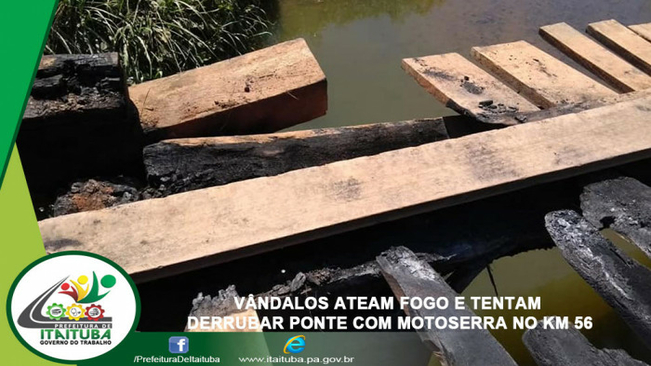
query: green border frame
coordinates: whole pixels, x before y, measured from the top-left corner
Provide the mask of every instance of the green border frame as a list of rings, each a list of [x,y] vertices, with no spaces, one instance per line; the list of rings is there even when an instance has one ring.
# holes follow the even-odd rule
[[[6,303],[6,308],[7,320],[12,331],[21,344],[32,352],[40,357],[50,361],[67,364],[76,364],[79,362],[86,362],[106,354],[114,350],[124,341],[127,339],[128,335],[134,332],[139,322],[141,313],[141,305],[139,293],[134,281],[124,269],[109,259],[93,253],[80,251],[67,251],[53,254],[42,257],[34,261],[21,271],[12,284],[9,290]],[[136,305],[136,314],[132,325],[126,337],[107,352],[89,359],[77,360],[64,360],[51,357],[40,352],[26,342],[15,327],[11,310],[11,303],[15,289],[26,273],[36,266],[48,260],[64,256],[72,256],[70,255],[84,256],[93,258],[105,262],[122,274],[129,284],[135,297]]]
[[[0,61],[0,69],[12,71],[7,74],[0,91],[0,98],[4,101],[3,108],[0,112],[0,188],[2,187],[13,147],[15,143],[31,89],[50,30],[59,0],[20,0],[3,2],[3,9],[0,13],[0,47],[7,54]]]

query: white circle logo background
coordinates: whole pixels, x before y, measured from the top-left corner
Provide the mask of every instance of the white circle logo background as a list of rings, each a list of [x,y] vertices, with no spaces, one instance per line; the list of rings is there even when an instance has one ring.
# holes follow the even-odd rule
[[[94,257],[81,254],[65,254],[46,259],[27,271],[16,285],[11,300],[11,320],[24,342],[40,353],[59,360],[76,361],[93,358],[103,354],[116,347],[126,337],[133,326],[137,313],[137,303],[136,296],[129,281],[122,273],[108,263]],[[93,273],[95,273],[98,283],[105,275],[112,275],[116,280],[115,284],[109,288],[101,288],[100,293],[109,292],[105,297],[91,304],[80,304],[85,308],[93,304],[99,305],[105,310],[104,317],[112,318],[110,339],[111,345],[65,345],[41,344],[41,328],[25,328],[19,324],[18,319],[25,309],[40,296],[64,279],[68,282],[72,280],[76,281],[79,276],[87,276],[89,289],[94,283]],[[34,311],[46,317],[47,306],[53,303],[62,304],[66,307],[75,301],[69,296],[61,293],[60,285],[57,290],[48,298],[43,309],[35,309]],[[66,328],[54,328],[65,332]],[[64,315],[61,319],[69,319]],[[53,335],[50,340],[56,340]]]

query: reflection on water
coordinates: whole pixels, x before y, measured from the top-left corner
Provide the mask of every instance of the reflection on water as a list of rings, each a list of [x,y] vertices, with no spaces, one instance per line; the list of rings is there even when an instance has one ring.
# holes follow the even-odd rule
[[[277,18],[275,33],[277,41],[301,37],[305,38],[328,77],[329,95],[329,110],[326,116],[294,128],[307,128],[367,123],[449,115],[451,111],[441,106],[400,69],[401,58],[452,52],[458,52],[468,57],[471,47],[524,39],[554,54],[560,55],[537,35],[538,28],[543,25],[564,21],[579,29],[584,29],[588,23],[605,19],[615,18],[626,24],[648,22],[651,18],[651,2],[646,0],[400,0],[276,0],[273,12]]]
[[[592,316],[594,329],[582,332],[593,344],[600,348],[615,348],[624,349],[639,359],[651,360],[651,354],[620,318],[601,298],[565,261],[557,249],[527,252],[513,257],[502,258],[492,265],[494,276],[500,296],[540,296],[542,300],[541,311],[478,311],[478,315],[491,315],[502,314],[509,318],[513,316],[534,316],[538,318],[555,315],[568,317],[573,320],[576,316]],[[507,330],[498,330],[492,332],[521,365],[535,365],[521,341],[523,331]],[[494,296],[494,291],[485,270],[469,287],[462,295],[467,296]],[[651,268],[651,261],[640,251],[608,229],[604,234],[635,259]]]
[[[509,319],[514,316],[533,316],[537,318],[548,316],[568,316],[570,320],[578,316],[592,316],[594,328],[582,332],[597,348],[624,349],[634,357],[647,362],[651,361],[651,353],[621,319],[601,298],[565,261],[557,249],[526,252],[514,257],[505,257],[492,264],[493,273],[500,296],[541,296],[541,311],[476,311],[477,315],[494,316],[502,315]],[[520,365],[536,365],[521,341],[523,330],[496,330],[491,332]],[[604,235],[611,240],[633,258],[651,269],[651,260],[639,250],[611,230],[605,230]],[[485,270],[463,293],[467,298],[473,296],[494,296],[494,291],[488,275]],[[429,366],[439,366],[439,362],[433,359]]]
[[[643,23],[651,20],[651,3],[647,0],[330,0],[276,0],[272,12],[277,19],[274,42],[301,37],[305,38],[328,77],[329,93],[329,110],[326,116],[294,128],[309,128],[346,125],[448,115],[452,113],[438,103],[400,69],[400,59],[407,57],[456,52],[468,57],[470,47],[507,42],[524,39],[574,66],[579,67],[545,43],[537,34],[539,26],[565,21],[581,31],[591,22],[614,18],[625,24]],[[499,260],[494,265],[494,273],[501,296],[542,296],[543,311],[525,315],[540,317],[547,315],[590,316],[594,318],[594,329],[584,334],[598,347],[623,348],[636,357],[651,360],[651,356],[619,318],[583,280],[567,264],[557,250],[531,252]],[[493,332],[520,364],[529,365],[532,361],[522,344],[520,331],[498,331]],[[465,292],[466,296],[493,295],[493,290],[486,273],[482,273]],[[637,252],[637,259],[644,256]]]

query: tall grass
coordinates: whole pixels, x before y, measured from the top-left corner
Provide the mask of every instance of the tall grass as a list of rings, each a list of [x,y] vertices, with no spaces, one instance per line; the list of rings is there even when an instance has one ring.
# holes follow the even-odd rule
[[[251,50],[258,46],[267,32],[270,23],[260,5],[260,0],[60,0],[46,47],[46,53],[97,53],[115,51],[121,53],[123,66],[131,82],[139,82],[171,74],[231,57]]]

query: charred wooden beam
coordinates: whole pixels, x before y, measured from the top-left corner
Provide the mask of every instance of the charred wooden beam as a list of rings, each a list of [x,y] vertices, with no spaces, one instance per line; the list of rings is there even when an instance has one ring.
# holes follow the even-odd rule
[[[441,360],[446,365],[517,365],[503,347],[486,329],[423,329],[418,332],[421,338]],[[399,247],[387,251],[377,258],[378,264],[384,276],[396,297],[433,297],[437,298],[444,297],[448,299],[451,305],[455,303],[455,297],[459,296],[432,267],[418,258],[415,254],[405,247]],[[461,310],[451,306],[445,309],[416,309],[408,308],[403,310],[411,316],[428,317],[447,317],[476,316],[470,309]]]
[[[632,178],[623,177],[616,179],[607,180],[586,186],[581,197],[581,208],[584,216],[590,223],[598,228],[610,228],[627,237],[647,255],[651,258],[651,188]]]
[[[581,276],[608,303],[641,338],[647,345],[651,345],[651,270],[632,259],[601,235],[598,230],[575,211],[555,211],[545,217],[547,229],[566,260]]]
[[[446,127],[448,121],[456,134],[466,134],[476,131],[477,126],[466,118],[460,117],[442,118],[383,123],[347,127],[329,128],[259,135],[167,140],[144,147],[144,160],[150,185],[141,184],[137,179],[112,179],[108,180],[94,179],[76,182],[63,194],[58,197],[51,208],[45,206],[42,218],[112,207],[121,204],[229,183],[259,177],[276,175],[289,171],[364,156],[374,155],[385,151],[420,145],[449,138]]]
[[[523,337],[523,341],[538,366],[559,366],[563,365],[582,366],[610,366],[614,365],[627,366],[649,366],[644,362],[634,359],[623,350],[604,349],[602,350],[598,349],[594,346],[582,335],[580,331],[571,326],[569,329],[545,329],[540,321],[536,328],[526,331]]]
[[[144,150],[144,160],[149,184],[163,196],[180,192],[225,184],[253,178],[276,175],[290,171],[358,157],[374,155],[387,151],[420,145],[449,138],[442,118],[386,123],[381,123],[358,126],[320,129],[260,135],[184,139],[168,140],[147,146]]]
[[[33,88],[27,104],[17,141],[28,184],[36,205],[67,185],[74,179],[99,175],[142,174],[141,149],[141,130],[136,118],[130,111],[125,79],[119,66],[117,53],[90,55],[56,55],[44,56],[39,66]]]

